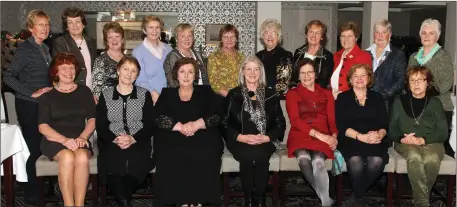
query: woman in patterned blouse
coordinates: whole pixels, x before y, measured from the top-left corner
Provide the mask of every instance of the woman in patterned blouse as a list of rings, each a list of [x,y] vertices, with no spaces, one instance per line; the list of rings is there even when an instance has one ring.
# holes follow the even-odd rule
[[[220,49],[209,55],[208,60],[208,71],[209,81],[211,86],[215,92],[225,97],[228,93],[229,90],[237,86],[238,74],[238,70],[245,56],[240,52],[238,50],[238,46],[239,32],[236,27],[230,24],[226,24],[219,32],[219,37],[221,40],[220,45]]]
[[[125,56],[122,51],[124,44],[124,31],[122,27],[119,23],[115,22],[110,22],[105,24],[103,30],[104,44],[107,51],[95,59],[93,73],[93,93],[96,98],[96,102],[98,102],[98,98],[102,90],[117,84],[117,79],[116,66],[119,61]]]

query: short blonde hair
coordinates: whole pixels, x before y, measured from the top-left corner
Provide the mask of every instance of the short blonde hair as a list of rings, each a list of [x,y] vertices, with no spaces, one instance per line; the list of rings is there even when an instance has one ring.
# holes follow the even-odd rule
[[[194,34],[194,28],[191,24],[185,23],[181,23],[177,25],[174,30],[175,36],[177,36],[177,35],[185,30],[190,29],[193,36]]]
[[[439,21],[435,19],[430,18],[425,20],[424,20],[421,25],[419,33],[419,36],[422,31],[423,27],[428,26],[426,25],[431,25],[435,26],[437,34],[438,34],[438,39],[439,39],[441,32],[441,25]]]
[[[33,28],[34,24],[34,20],[35,21],[37,17],[46,18],[48,21],[48,23],[50,19],[49,17],[44,11],[40,10],[33,10],[28,13],[26,23],[26,27],[29,29]]]
[[[366,71],[368,78],[368,82],[366,87],[369,88],[373,86],[374,85],[374,81],[373,72],[371,66],[367,64],[354,64],[350,69],[347,75],[347,82],[349,87],[352,88],[353,86],[350,81],[353,75],[357,69],[363,69]]]
[[[153,21],[156,21],[160,23],[160,27],[162,31],[164,28],[164,23],[162,19],[157,16],[151,15],[147,15],[149,16],[145,16],[142,21],[141,28],[144,30],[142,31],[146,31],[147,24],[148,24]]]
[[[383,19],[376,21],[373,27],[373,31],[375,31],[378,26],[386,27],[390,34],[392,34],[392,26],[390,22],[386,19]]]
[[[238,77],[238,85],[244,87],[246,84],[245,79],[243,75],[243,71],[245,68],[247,64],[247,63],[252,62],[256,63],[259,67],[260,71],[259,86],[257,87],[265,87],[266,85],[266,78],[264,66],[262,62],[260,60],[256,55],[248,55],[244,60],[240,67]]]
[[[266,19],[261,25],[260,29],[260,33],[263,34],[264,31],[268,28],[274,28],[277,32],[279,35],[280,38],[282,34],[282,28],[281,24],[278,20],[274,19]]]

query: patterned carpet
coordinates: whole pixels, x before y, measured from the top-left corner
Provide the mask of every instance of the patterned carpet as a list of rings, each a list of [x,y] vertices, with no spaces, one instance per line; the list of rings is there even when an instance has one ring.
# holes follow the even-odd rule
[[[285,207],[295,207],[320,206],[320,200],[314,195],[310,196],[289,196],[285,203]],[[286,193],[303,192],[312,194],[313,190],[309,186],[300,176],[291,176],[286,179]],[[365,206],[370,207],[385,206],[384,190],[382,190],[384,185],[381,180],[367,193],[370,195],[375,194],[379,194],[380,197],[368,196],[364,199]],[[22,188],[18,185],[15,200],[15,206],[21,207],[26,206],[24,202]],[[230,191],[242,191],[241,183],[238,177],[234,177],[230,179]],[[135,206],[154,206],[153,199],[135,199],[131,202]],[[141,188],[137,190],[136,194],[150,194],[152,191],[152,187],[148,184],[151,180],[147,180]],[[439,178],[435,186],[437,190],[445,195],[446,190],[445,179]],[[243,197],[235,198],[230,200],[230,206],[233,207],[243,206]],[[61,197],[58,185],[57,184],[53,186],[54,195],[48,197],[54,200],[61,198]],[[63,202],[49,202],[48,200],[46,207],[63,206]],[[407,177],[405,177],[405,194],[410,194],[410,189]],[[401,206],[410,207],[408,206],[413,206],[410,199],[404,199]],[[433,201],[431,206],[445,206],[443,201]],[[93,206],[89,197],[91,193],[89,189],[88,198],[86,201],[86,206]],[[348,189],[350,186],[346,177],[344,178],[344,188]],[[108,200],[108,206],[115,206],[115,202],[112,200]],[[348,195],[343,198],[343,207],[349,197]],[[267,205],[272,206],[271,198],[267,198]],[[6,206],[4,196],[2,196],[2,207]],[[453,205],[455,207],[455,199]],[[222,195],[221,197],[221,204],[222,202]],[[455,197],[455,191],[454,193],[454,199]],[[331,192],[332,197],[334,197]]]

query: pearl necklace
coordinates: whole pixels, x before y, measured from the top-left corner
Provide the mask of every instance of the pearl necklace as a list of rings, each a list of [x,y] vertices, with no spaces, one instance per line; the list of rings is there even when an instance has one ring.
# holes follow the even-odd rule
[[[57,83],[55,87],[59,90],[63,92],[67,92],[71,91],[76,88],[76,84],[72,83],[74,84],[68,89],[64,89],[60,88],[59,83]]]

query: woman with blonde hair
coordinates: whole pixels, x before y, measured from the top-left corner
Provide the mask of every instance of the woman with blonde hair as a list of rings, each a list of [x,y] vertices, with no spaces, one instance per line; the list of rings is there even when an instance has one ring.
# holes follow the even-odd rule
[[[164,24],[163,20],[156,16],[151,15],[143,17],[141,27],[145,35],[144,41],[135,48],[132,52],[132,56],[136,57],[140,64],[142,70],[141,70],[138,78],[135,83],[135,85],[145,88],[149,90],[155,103],[159,95],[164,87],[167,87],[167,80],[165,76],[165,72],[163,68],[166,56],[172,49],[169,45],[160,41],[160,35],[164,28]]]
[[[209,85],[207,68],[200,54],[193,49],[194,43],[194,30],[193,26],[187,23],[180,23],[175,29],[175,33],[177,40],[177,45],[167,56],[164,63],[164,68],[167,79],[167,83],[168,87],[176,87],[180,84],[175,80],[173,79],[172,70],[176,61],[184,57],[192,58],[197,61],[198,65],[198,79],[195,83],[199,85]]]
[[[282,27],[278,20],[272,19],[267,19],[262,23],[260,31],[262,43],[264,44],[265,49],[258,52],[256,56],[261,60],[265,67],[267,86],[275,90],[283,96],[287,92],[292,72],[292,53],[286,50],[280,46],[282,35]]]
[[[31,36],[18,46],[13,60],[7,70],[2,72],[4,83],[15,92],[15,105],[19,124],[25,141],[30,152],[30,156],[27,160],[26,167],[28,181],[24,189],[24,195],[26,203],[33,205],[38,204],[38,181],[36,175],[36,170],[35,163],[41,154],[40,147],[40,141],[42,136],[38,130],[38,98],[52,89],[49,74],[49,69],[51,62],[51,57],[48,46],[44,42],[48,37],[50,29],[50,18],[46,13],[40,10],[33,10],[28,13],[26,23],[27,29],[31,32]]]
[[[238,161],[240,165],[240,175],[245,197],[245,201],[244,206],[266,206],[265,201],[265,192],[268,184],[269,160],[279,143],[283,139],[285,130],[285,120],[279,102],[278,93],[273,89],[267,87],[264,67],[262,63],[256,56],[250,55],[242,63],[239,70],[238,86],[230,90],[226,98],[225,109],[225,118],[222,123],[222,129],[228,150],[233,154],[234,159]]]

